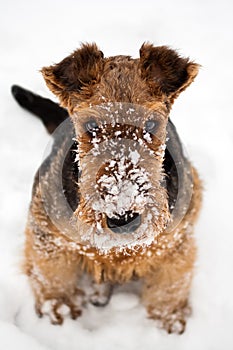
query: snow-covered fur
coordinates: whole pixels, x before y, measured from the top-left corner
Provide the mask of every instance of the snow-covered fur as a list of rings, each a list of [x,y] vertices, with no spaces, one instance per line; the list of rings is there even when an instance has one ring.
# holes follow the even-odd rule
[[[63,323],[62,304],[69,306],[71,318],[79,317],[86,299],[83,281],[84,274],[103,288],[95,288],[94,296],[99,293],[103,304],[108,300],[113,285],[137,278],[142,280],[141,296],[150,316],[169,332],[183,333],[185,326],[185,320],[190,311],[188,301],[196,250],[192,232],[201,204],[201,185],[196,171],[184,156],[176,132],[168,132],[170,108],[174,100],[194,79],[198,71],[198,65],[183,58],[167,47],[155,47],[146,43],[141,47],[139,60],[124,55],[106,58],[95,44],[84,45],[58,64],[41,69],[48,87],[59,97],[62,108],[67,108],[73,127],[67,129],[66,121],[55,131],[52,151],[41,167],[35,179],[26,232],[25,269],[30,279],[36,300],[36,309],[40,316],[49,313],[53,324]],[[102,304],[97,299],[92,297],[96,304]]]

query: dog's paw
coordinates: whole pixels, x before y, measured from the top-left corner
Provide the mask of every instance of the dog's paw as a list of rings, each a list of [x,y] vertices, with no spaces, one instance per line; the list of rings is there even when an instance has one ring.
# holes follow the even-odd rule
[[[183,334],[185,330],[186,326],[186,322],[187,318],[191,315],[191,307],[188,305],[184,306],[184,307],[177,309],[170,313],[164,313],[154,312],[154,314],[150,317],[156,320],[156,323],[159,328],[164,329],[170,334],[172,333],[175,334]]]
[[[176,312],[174,313],[169,315],[165,318],[159,321],[159,323],[160,327],[166,330],[169,334],[173,333],[177,334],[181,334],[184,333],[186,326],[186,318],[180,313]]]
[[[107,305],[110,299],[112,293],[112,289],[113,289],[112,285],[107,283],[103,283],[99,284],[93,284],[92,287],[92,292],[89,297],[89,301],[95,306],[97,306],[102,307]]]
[[[65,317],[69,316],[73,319],[77,319],[82,314],[82,310],[83,300],[81,296],[76,296],[71,298],[65,297],[63,297],[47,299],[42,302],[37,302],[35,306],[36,312],[39,317],[47,316],[49,317],[52,324],[57,325],[61,325],[63,322]]]

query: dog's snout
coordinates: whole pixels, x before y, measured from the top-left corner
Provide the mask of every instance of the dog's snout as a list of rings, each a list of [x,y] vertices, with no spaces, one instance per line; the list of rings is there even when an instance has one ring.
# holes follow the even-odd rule
[[[123,215],[116,218],[111,218],[107,217],[107,222],[108,228],[109,228],[115,233],[131,233],[137,230],[141,223],[141,218],[139,214],[137,213],[133,213],[128,211]]]

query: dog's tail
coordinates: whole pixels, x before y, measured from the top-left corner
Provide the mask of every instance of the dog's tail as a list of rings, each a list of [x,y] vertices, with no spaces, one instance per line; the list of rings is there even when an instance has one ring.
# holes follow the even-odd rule
[[[51,135],[57,127],[69,116],[67,110],[61,107],[56,103],[48,99],[35,94],[28,90],[16,85],[12,85],[11,91],[14,97],[20,106],[24,108],[36,116],[41,119],[47,130]]]

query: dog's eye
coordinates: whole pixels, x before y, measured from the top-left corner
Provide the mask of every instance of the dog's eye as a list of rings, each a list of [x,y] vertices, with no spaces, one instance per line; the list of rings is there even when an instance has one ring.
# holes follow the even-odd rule
[[[145,126],[145,130],[150,133],[156,132],[155,131],[157,127],[157,122],[153,120],[148,120],[147,122],[146,120]]]
[[[95,120],[89,120],[85,125],[86,130],[90,133],[96,132],[98,130],[98,126]]]

